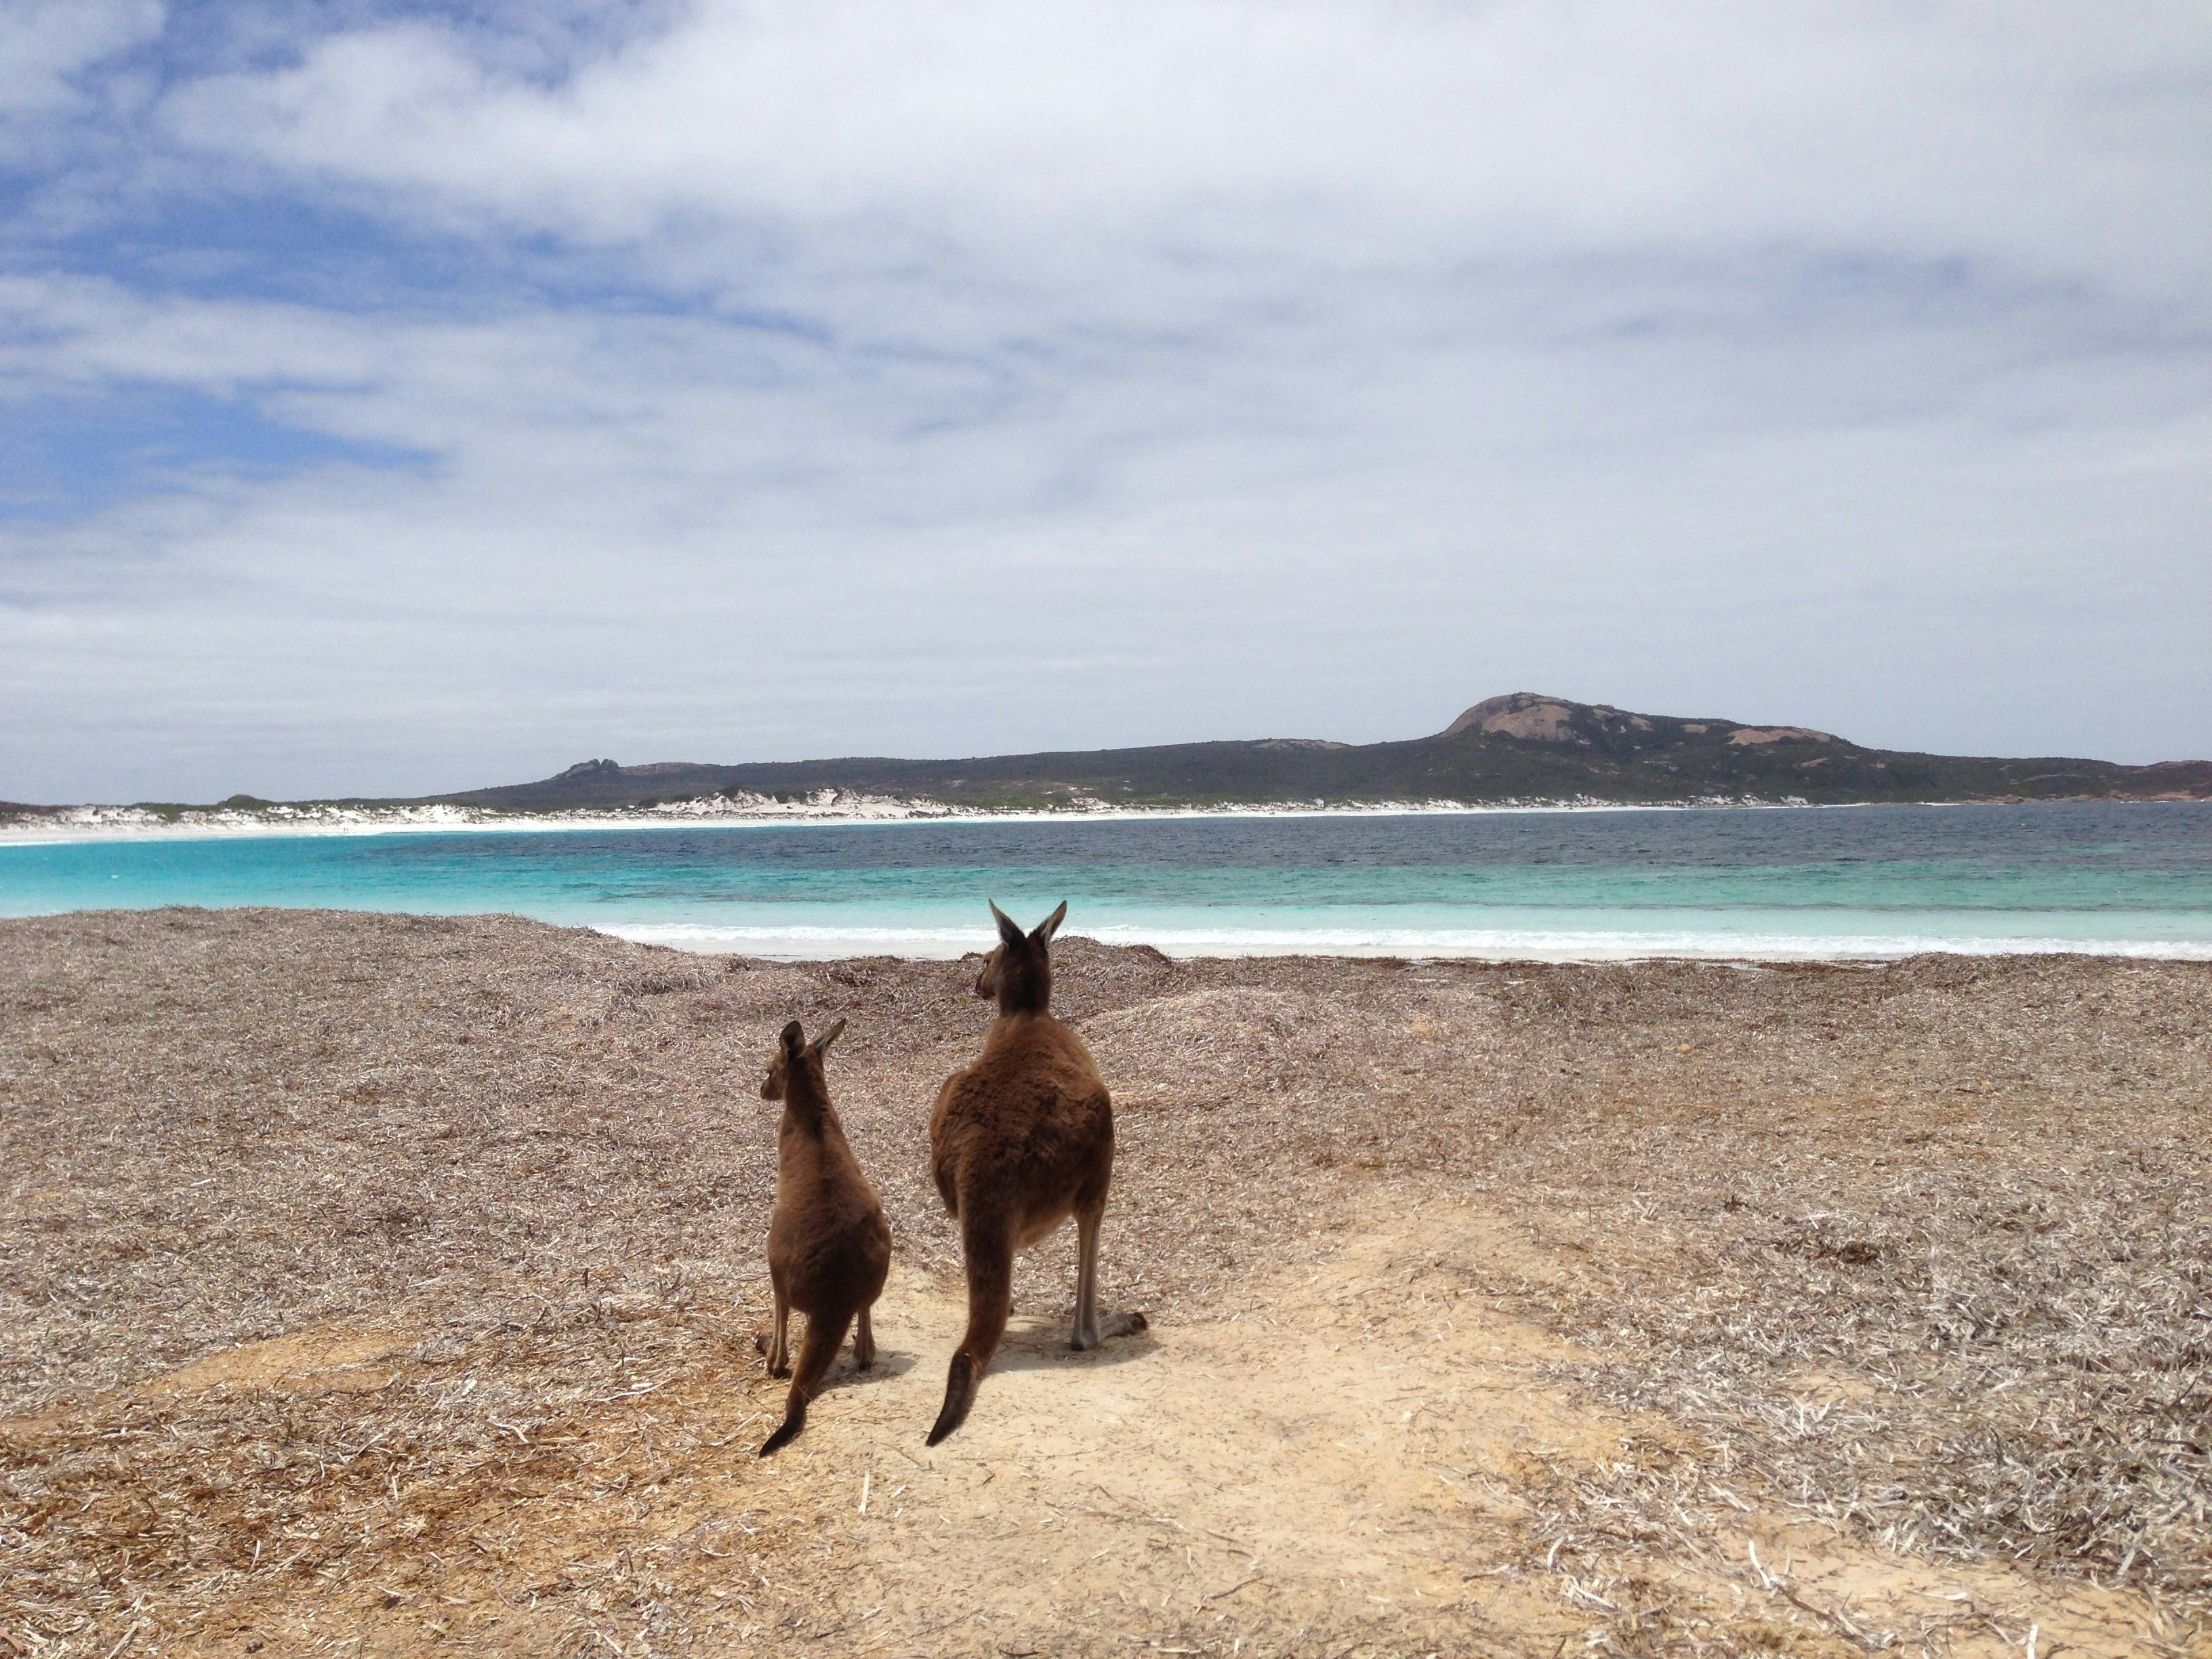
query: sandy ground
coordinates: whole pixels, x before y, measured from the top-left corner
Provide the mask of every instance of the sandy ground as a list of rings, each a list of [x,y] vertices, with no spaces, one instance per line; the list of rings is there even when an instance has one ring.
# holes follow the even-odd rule
[[[1016,1330],[958,1437],[923,1449],[962,1313],[956,1252],[919,1160],[928,1097],[985,1024],[957,964],[707,962],[520,922],[184,911],[0,924],[0,1653],[2208,1653],[2207,1106],[2212,1098],[2212,970],[2187,964],[1926,960],[1870,970],[1267,962],[1182,964],[1071,943],[1060,993],[1116,1089],[1122,1159],[1105,1250],[1109,1303],[1147,1309],[1148,1333],[1068,1355],[1066,1241],[1024,1263]],[[840,1374],[785,1454],[753,1456],[782,1399],[754,1354],[775,1113],[751,1096],[776,1024],[848,1015],[831,1079],[854,1144],[884,1188],[898,1246],[872,1375]]]

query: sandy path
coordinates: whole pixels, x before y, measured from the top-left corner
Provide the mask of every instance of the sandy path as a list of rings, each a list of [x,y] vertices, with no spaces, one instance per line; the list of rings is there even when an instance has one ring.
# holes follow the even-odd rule
[[[1366,1220],[1351,1249],[1304,1273],[1279,1273],[1226,1319],[1160,1328],[1084,1357],[1066,1352],[1064,1321],[1020,1317],[966,1427],[943,1448],[921,1447],[962,1322],[958,1285],[897,1279],[881,1310],[882,1375],[872,1381],[842,1373],[778,1473],[843,1500],[851,1579],[811,1634],[878,1653],[1558,1653],[1620,1640],[1614,1602],[1556,1596],[1556,1580],[1531,1571],[1546,1491],[1663,1450],[1695,1458],[1674,1426],[1596,1409],[1547,1380],[1547,1364],[1576,1357],[1569,1344],[1491,1308],[1454,1264],[1527,1252],[1479,1210],[1443,1200]],[[2142,1653],[2153,1626],[2138,1598],[2039,1583],[1996,1567],[1956,1570],[1889,1557],[1785,1516],[1728,1505],[1732,1525],[1650,1542],[1670,1627],[1740,1652],[1858,1653],[1901,1636],[1961,1656],[2038,1652]]]
[[[864,1554],[885,1627],[872,1647],[991,1653],[1127,1651],[1133,1641],[1172,1651],[1425,1650],[1501,1633],[1482,1607],[1500,1595],[1521,1552],[1504,1505],[1417,1454],[1413,1418],[1444,1403],[1415,1354],[1374,1364],[1353,1334],[1368,1282],[1390,1254],[1378,1242],[1215,1322],[1158,1328],[1082,1357],[1066,1352],[1063,1320],[1020,1320],[967,1426],[946,1446],[926,1451],[916,1443],[942,1389],[942,1361],[961,1331],[957,1285],[906,1285],[883,1320],[904,1371],[884,1385],[830,1396],[817,1419],[825,1431],[806,1453],[824,1479],[855,1486],[855,1466],[872,1486]],[[1453,1422],[1504,1455],[1529,1435],[1549,1436],[1549,1402],[1510,1401],[1517,1331],[1468,1335],[1476,1366],[1444,1389]],[[1527,1635],[1572,1626],[1535,1605],[1516,1605],[1509,1619]]]
[[[2138,1595],[1887,1554],[1737,1493],[1729,1471],[1673,1420],[1596,1407],[1559,1378],[1588,1352],[1500,1309],[1490,1287],[1571,1270],[1559,1252],[1463,1198],[1397,1188],[1377,1192],[1339,1249],[1252,1276],[1231,1306],[1072,1355],[1063,1316],[1019,1316],[967,1425],[943,1447],[923,1447],[965,1305],[959,1283],[898,1265],[878,1313],[879,1364],[866,1376],[841,1364],[802,1437],[771,1461],[754,1455],[783,1398],[746,1340],[751,1316],[721,1322],[717,1358],[553,1425],[498,1425],[516,1443],[441,1487],[370,1469],[335,1510],[365,1523],[356,1571],[273,1594],[252,1571],[208,1584],[186,1628],[150,1601],[137,1651],[191,1655],[657,1653],[1415,1655],[1613,1653],[2055,1655],[2198,1653]],[[216,1353],[129,1396],[224,1423],[243,1415],[360,1422],[386,1390],[424,1386],[419,1351],[404,1324],[333,1324]],[[128,1437],[128,1399],[70,1421],[14,1419],[15,1436]],[[434,1386],[457,1401],[501,1365],[495,1352],[447,1353]],[[1577,1576],[1593,1528],[1635,1558],[1632,1577]],[[565,1448],[589,1453],[586,1468],[530,1477]],[[16,1644],[24,1652],[108,1651],[117,1638],[102,1630],[96,1647]],[[333,1437],[350,1451],[374,1438],[364,1428]]]

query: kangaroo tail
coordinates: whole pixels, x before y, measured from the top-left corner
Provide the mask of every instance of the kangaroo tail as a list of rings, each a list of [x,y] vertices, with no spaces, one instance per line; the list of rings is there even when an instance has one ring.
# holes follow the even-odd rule
[[[808,1404],[825,1377],[852,1322],[853,1314],[849,1310],[838,1316],[810,1316],[806,1334],[794,1370],[793,1380],[787,1396],[786,1419],[761,1447],[759,1455],[767,1457],[798,1435],[805,1425]]]
[[[963,1244],[969,1291],[969,1317],[966,1333],[951,1363],[943,1407],[926,1443],[935,1446],[957,1429],[968,1415],[980,1382],[1004,1334],[1011,1311],[1012,1238],[1004,1217],[978,1217],[971,1206],[963,1206],[968,1218],[963,1227]]]

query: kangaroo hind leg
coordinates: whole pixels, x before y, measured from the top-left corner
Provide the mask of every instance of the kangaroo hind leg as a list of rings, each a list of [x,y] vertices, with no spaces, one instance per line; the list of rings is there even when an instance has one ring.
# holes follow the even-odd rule
[[[1096,1347],[1101,1340],[1097,1324],[1096,1292],[1097,1255],[1103,1208],[1103,1201],[1079,1211],[1077,1217],[1079,1260],[1074,1322],[1070,1347],[1081,1352]]]
[[[779,1378],[791,1375],[791,1362],[788,1341],[788,1330],[791,1305],[780,1283],[774,1287],[774,1310],[772,1335],[767,1352],[767,1369],[769,1376]]]
[[[1069,1346],[1079,1352],[1096,1348],[1104,1339],[1141,1332],[1148,1328],[1147,1317],[1139,1310],[1115,1315],[1102,1321],[1098,1312],[1097,1286],[1098,1244],[1104,1206],[1103,1200],[1077,1212],[1079,1259],[1075,1322]]]

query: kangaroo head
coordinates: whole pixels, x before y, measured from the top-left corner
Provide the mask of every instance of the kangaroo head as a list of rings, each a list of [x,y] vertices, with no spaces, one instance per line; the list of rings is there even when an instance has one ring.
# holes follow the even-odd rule
[[[1051,985],[1048,945],[1065,918],[1067,907],[1064,900],[1036,928],[1026,933],[993,902],[990,907],[1000,933],[1000,943],[987,956],[975,987],[977,996],[996,1000],[1002,1013],[1044,1012],[1048,1006]]]
[[[810,1045],[805,1040],[800,1022],[794,1018],[783,1029],[760,1092],[766,1101],[785,1100],[794,1073],[807,1080],[816,1098],[826,1097],[826,1081],[822,1058],[843,1030],[846,1022],[840,1018]]]

